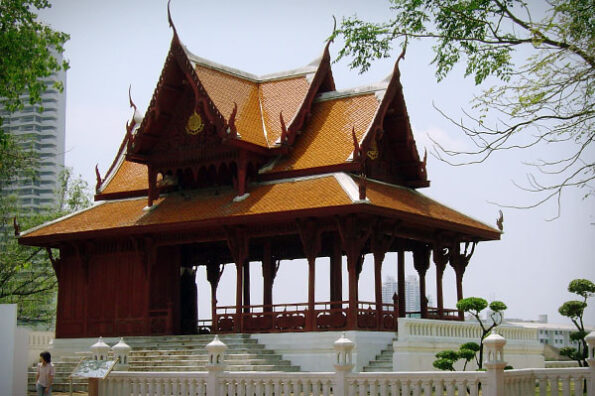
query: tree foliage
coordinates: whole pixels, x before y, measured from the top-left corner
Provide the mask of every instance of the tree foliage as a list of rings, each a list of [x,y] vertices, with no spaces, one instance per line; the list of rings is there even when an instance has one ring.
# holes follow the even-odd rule
[[[565,347],[560,350],[560,355],[568,357],[578,362],[580,366],[587,367],[587,361],[586,361],[588,350],[585,338],[588,334],[585,329],[583,319],[584,311],[588,305],[587,300],[595,294],[595,285],[592,281],[585,279],[576,279],[569,282],[568,291],[582,297],[582,301],[574,300],[564,302],[559,308],[559,313],[564,316],[568,317],[578,330],[570,334],[570,340],[577,342],[577,347]]]
[[[24,230],[38,225],[91,205],[90,190],[86,182],[80,178],[71,178],[72,170],[67,168],[62,173],[60,187],[56,193],[63,199],[57,207],[40,208],[40,211],[21,210],[18,206],[18,197],[0,193],[0,303],[15,303],[19,305],[17,311],[19,323],[30,326],[51,326],[55,315],[57,282],[50,258],[52,254],[57,254],[44,249],[20,245],[15,236],[14,221],[18,222],[19,228]],[[21,172],[22,168],[12,168],[12,172]]]
[[[3,105],[11,112],[22,108],[24,104],[22,95],[28,92],[30,104],[40,103],[42,94],[46,88],[46,84],[40,79],[51,76],[54,72],[68,69],[68,62],[59,63],[55,55],[64,51],[63,45],[70,38],[67,34],[55,31],[37,20],[37,16],[31,9],[42,9],[51,7],[48,0],[7,0],[0,2],[0,51],[3,55],[0,59],[0,95]],[[55,87],[62,89],[61,82],[56,82]]]
[[[464,360],[463,372],[465,371],[469,362],[473,360],[477,363],[478,367],[481,367],[478,361],[477,354],[481,347],[475,342],[467,342],[459,347],[459,351],[450,350],[446,350],[439,352],[435,355],[436,359],[433,363],[433,366],[438,369],[446,371],[455,371],[455,363],[460,360]]]
[[[595,87],[595,14],[591,0],[550,0],[534,3],[521,0],[390,0],[393,13],[388,21],[376,23],[362,21],[356,16],[344,19],[332,37],[341,36],[345,43],[338,57],[351,57],[350,66],[365,73],[374,59],[392,56],[393,45],[398,42],[405,48],[410,38],[434,41],[434,63],[437,80],[441,81],[459,64],[463,64],[465,76],[472,77],[476,84],[483,84],[490,76],[500,80],[499,84],[485,90],[472,101],[473,112],[464,112],[469,118],[458,123],[449,117],[470,139],[475,148],[467,151],[453,150],[436,142],[436,155],[441,159],[455,165],[483,162],[497,151],[535,147],[570,146],[570,155],[534,160],[528,164],[537,170],[528,174],[528,183],[520,188],[542,194],[529,207],[537,206],[551,199],[557,199],[559,210],[561,193],[568,188],[580,188],[586,198],[592,196],[594,191],[591,183],[595,177],[593,142],[595,135],[595,102],[593,98]],[[488,123],[488,114],[499,121],[496,125]]]
[[[479,297],[468,297],[458,301],[456,305],[457,309],[469,314],[475,318],[482,330],[478,345],[476,342],[468,342],[461,345],[458,351],[448,350],[442,351],[435,355],[437,359],[433,362],[433,366],[438,369],[448,371],[455,371],[454,365],[458,360],[464,360],[463,370],[466,370],[468,363],[474,360],[478,368],[482,370],[483,364],[483,344],[485,339],[493,329],[500,325],[503,319],[503,311],[508,308],[502,301],[493,301],[488,304],[487,300]],[[481,312],[489,307],[490,308],[489,319],[486,321],[482,320],[480,316]]]
[[[54,312],[56,281],[50,262],[48,252],[38,248],[32,248],[19,245],[13,234],[13,217],[17,216],[23,229],[57,217],[69,210],[68,205],[60,208],[43,208],[42,212],[28,213],[19,210],[17,198],[7,194],[7,186],[19,180],[35,178],[37,158],[24,148],[18,137],[4,131],[2,114],[0,114],[0,303],[19,303],[18,318],[21,323],[51,322]],[[59,90],[63,89],[61,81],[52,81],[51,74],[68,68],[68,63],[60,60],[58,55],[64,52],[63,44],[70,38],[67,34],[55,31],[37,20],[36,10],[50,7],[49,0],[2,0],[0,4],[0,85],[0,109],[9,113],[23,109],[25,104],[40,104],[42,92],[52,85]]]
[[[489,304],[485,299],[478,297],[468,297],[458,301],[456,305],[457,309],[469,314],[475,318],[481,329],[482,333],[479,341],[478,350],[474,351],[474,347],[469,344],[476,344],[472,343],[463,344],[462,349],[470,350],[475,352],[479,351],[479,357],[475,359],[480,370],[483,366],[483,346],[485,338],[489,335],[491,331],[502,323],[503,317],[503,311],[507,309],[507,307],[502,301],[493,301]],[[480,316],[481,312],[489,306],[488,320],[484,321]],[[470,360],[466,360],[465,368],[467,364]]]

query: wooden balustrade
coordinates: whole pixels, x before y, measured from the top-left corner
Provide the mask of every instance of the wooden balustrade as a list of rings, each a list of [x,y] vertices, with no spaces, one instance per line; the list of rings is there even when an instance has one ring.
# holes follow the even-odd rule
[[[393,304],[381,304],[380,309],[376,308],[376,303],[363,301],[357,302],[357,319],[355,325],[350,328],[347,320],[349,301],[332,301],[330,302],[317,302],[314,306],[314,311],[309,311],[307,303],[241,306],[240,313],[236,313],[236,306],[224,306],[216,308],[216,314],[211,326],[215,326],[214,333],[230,333],[236,331],[236,323],[241,323],[240,331],[248,333],[267,332],[292,332],[307,331],[307,323],[313,322],[313,331],[357,330],[396,331],[398,322],[398,312]],[[458,310],[443,309],[444,320],[458,320]],[[206,321],[200,321],[199,328],[206,331],[207,327]],[[432,318],[437,319],[437,310],[429,307],[429,313],[434,314]],[[414,317],[420,312],[407,312],[405,316]]]

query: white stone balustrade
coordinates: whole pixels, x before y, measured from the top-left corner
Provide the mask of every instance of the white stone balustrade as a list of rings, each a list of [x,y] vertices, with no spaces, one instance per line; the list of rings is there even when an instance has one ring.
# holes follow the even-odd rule
[[[409,395],[422,396],[447,395],[496,396],[500,395],[513,396],[542,395],[583,395],[584,385],[588,396],[595,396],[595,360],[593,356],[595,345],[595,334],[590,340],[590,368],[532,369],[503,370],[506,364],[504,352],[505,338],[492,334],[486,341],[486,371],[454,372],[424,372],[354,373],[342,368],[349,366],[348,353],[353,347],[353,343],[342,336],[334,346],[338,352],[344,352],[346,356],[340,355],[338,367],[335,372],[300,372],[296,373],[266,372],[234,372],[217,369],[206,372],[131,372],[115,371],[99,384],[99,396],[178,396],[230,396],[234,395],[253,396],[308,395],[343,396],[354,395],[386,396]],[[210,351],[215,355],[225,349],[217,339]],[[223,368],[221,363],[216,368]]]
[[[435,354],[443,350],[457,350],[463,343],[471,341],[478,342],[481,335],[481,329],[478,323],[471,321],[462,322],[454,321],[430,320],[411,318],[399,318],[398,329],[398,338],[393,344],[394,351],[393,360],[393,370],[398,371],[426,371],[433,370],[432,363],[435,359]],[[544,368],[543,347],[538,340],[537,329],[529,329],[505,324],[497,327],[498,333],[506,339],[506,351],[508,363],[516,368]],[[454,367],[462,369],[462,365]],[[472,369],[476,366],[467,367]]]
[[[27,364],[29,365],[36,364],[39,360],[39,354],[44,351],[51,349],[55,333],[50,331],[28,331],[28,357]]]

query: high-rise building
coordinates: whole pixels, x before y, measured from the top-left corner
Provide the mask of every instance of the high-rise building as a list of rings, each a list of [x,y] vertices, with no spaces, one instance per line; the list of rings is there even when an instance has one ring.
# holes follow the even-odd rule
[[[419,281],[417,276],[413,275],[408,275],[405,280],[405,304],[407,312],[419,312],[421,308],[419,286]],[[395,277],[387,276],[382,284],[382,302],[388,304],[393,304],[393,295],[398,292],[398,282],[393,278]]]
[[[41,97],[42,101],[38,104],[30,105],[28,95],[23,95],[25,106],[21,111],[10,113],[0,106],[0,115],[3,119],[3,130],[16,137],[22,148],[31,152],[35,160],[34,177],[17,177],[16,182],[10,184],[4,193],[16,195],[18,204],[21,209],[38,211],[45,208],[57,206],[57,193],[60,173],[64,167],[65,139],[66,78],[66,71],[60,71],[43,80],[48,87]],[[52,84],[57,80],[64,84],[64,90],[60,93]],[[61,57],[57,60],[61,63]]]

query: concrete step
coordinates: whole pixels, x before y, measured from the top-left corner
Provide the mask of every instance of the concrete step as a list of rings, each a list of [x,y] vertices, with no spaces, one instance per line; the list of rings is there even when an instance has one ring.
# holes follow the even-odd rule
[[[368,365],[364,366],[363,371],[366,372],[389,372],[393,371],[393,355],[394,351],[393,346],[393,341],[387,347],[382,350],[380,354],[376,355],[374,360],[370,361]],[[395,341],[395,339],[392,340]]]
[[[132,349],[129,359],[131,371],[205,371],[208,358],[205,346],[213,340],[214,335],[194,335],[190,336],[136,337],[125,338],[126,342]],[[272,350],[268,350],[255,339],[246,334],[231,334],[218,337],[228,346],[225,356],[228,371],[272,371],[293,372],[300,371],[299,366],[292,366],[290,361],[284,360]],[[92,357],[90,352],[84,351],[68,356],[61,357],[53,362],[56,369],[56,375],[53,389],[58,392],[68,392],[70,385],[69,376],[81,359]],[[73,391],[87,391],[87,380],[73,379]],[[34,384],[36,368],[31,368],[29,372],[29,390],[34,390]]]

